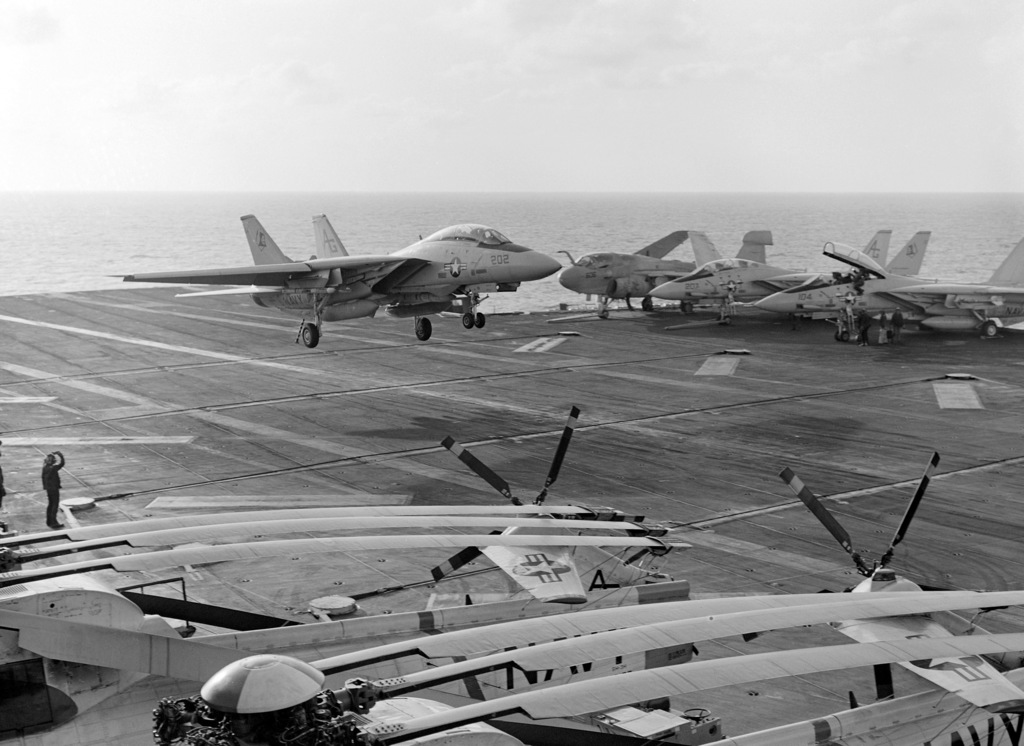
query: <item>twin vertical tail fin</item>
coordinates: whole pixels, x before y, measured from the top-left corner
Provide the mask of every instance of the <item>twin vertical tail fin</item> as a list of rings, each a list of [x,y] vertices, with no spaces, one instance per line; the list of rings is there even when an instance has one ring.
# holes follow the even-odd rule
[[[931,235],[931,231],[920,231],[915,234],[893,258],[886,267],[887,273],[903,276],[915,276],[920,273],[928,243]]]
[[[879,230],[871,240],[865,247],[862,252],[871,258],[879,264],[884,266],[887,260],[888,253],[892,230]]]
[[[252,215],[246,215],[241,218],[255,265],[289,263],[293,261],[284,254],[273,239],[265,230],[256,217]]]
[[[696,264],[699,267],[710,262],[719,260],[723,258],[717,248],[704,232],[700,231],[690,231],[689,234]]]
[[[988,284],[997,285],[1024,285],[1024,239],[1022,239],[994,273],[990,279]]]
[[[316,254],[318,258],[345,256],[349,255],[338,235],[326,216],[321,214],[313,217],[314,228],[316,243]]]
[[[772,232],[765,230],[748,231],[744,236],[742,246],[737,254],[737,258],[756,262],[762,264],[767,264],[765,245],[773,245],[773,241]]]

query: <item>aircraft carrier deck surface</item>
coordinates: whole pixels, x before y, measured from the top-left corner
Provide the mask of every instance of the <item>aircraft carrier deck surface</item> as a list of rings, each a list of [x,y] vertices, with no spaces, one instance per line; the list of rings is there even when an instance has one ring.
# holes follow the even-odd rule
[[[582,409],[574,439],[548,502],[608,506],[673,524],[692,549],[668,555],[661,569],[691,582],[693,596],[840,590],[860,580],[844,552],[777,476],[788,465],[826,502],[870,561],[884,552],[933,450],[942,454],[936,476],[891,566],[922,584],[997,590],[1024,588],[1024,437],[1024,335],[991,339],[909,331],[902,346],[859,346],[834,342],[832,326],[811,322],[794,331],[787,319],[751,312],[722,327],[709,315],[615,312],[610,320],[566,313],[490,316],[485,329],[464,330],[458,318],[435,321],[433,339],[418,343],[409,320],[380,319],[328,324],[316,350],[294,344],[298,322],[251,305],[245,297],[177,299],[172,288],[0,297],[0,436],[8,495],[2,517],[21,533],[46,530],[39,470],[46,452],[64,452],[63,500],[94,498],[94,507],[64,514],[82,525],[195,512],[368,504],[500,504],[503,499],[439,445],[449,433],[504,477],[526,502],[539,491],[571,404]],[[503,591],[508,583],[496,573],[473,574],[430,588],[429,571],[447,552],[322,555],[212,565],[150,575],[101,573],[114,586],[184,576],[190,598],[298,621],[312,621],[310,600],[331,595],[356,596],[365,611],[422,608],[431,592]],[[870,670],[707,691],[678,705],[711,708],[731,735],[844,708],[851,688],[863,702],[874,697]],[[829,629],[801,629],[698,645],[702,657],[847,641]],[[995,631],[1020,631],[1024,615],[1013,610],[990,615],[981,624]],[[919,691],[924,685],[897,670],[897,694]],[[410,585],[404,590],[374,594],[378,588]]]

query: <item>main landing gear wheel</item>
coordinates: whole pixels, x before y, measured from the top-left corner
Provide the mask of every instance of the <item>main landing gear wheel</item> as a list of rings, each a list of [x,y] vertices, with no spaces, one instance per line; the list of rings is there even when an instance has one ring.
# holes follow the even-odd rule
[[[415,333],[418,340],[422,341],[426,341],[430,338],[432,331],[432,326],[431,321],[427,318],[417,318],[415,321]]]
[[[318,345],[320,337],[320,333],[315,324],[309,323],[308,322],[303,324],[300,333],[300,338],[303,344],[308,348],[314,348]]]
[[[680,309],[683,314],[689,314],[693,312],[693,303],[688,301],[680,301]]]
[[[597,316],[602,319],[607,319],[609,316],[609,311],[606,309],[602,309],[598,311]]]
[[[848,342],[850,339],[850,332],[846,330],[842,330],[844,331],[837,332],[836,339],[841,342]]]
[[[986,338],[991,338],[998,335],[999,329],[996,323],[991,320],[986,320],[981,326],[981,335]]]
[[[482,313],[477,312],[474,318],[474,323],[477,328],[483,328],[486,323],[486,316]]]
[[[643,296],[641,303],[641,307],[643,311],[647,312],[651,312],[654,310],[653,299],[648,296]]]
[[[475,320],[473,314],[467,312],[462,315],[462,325],[467,329],[473,329]]]

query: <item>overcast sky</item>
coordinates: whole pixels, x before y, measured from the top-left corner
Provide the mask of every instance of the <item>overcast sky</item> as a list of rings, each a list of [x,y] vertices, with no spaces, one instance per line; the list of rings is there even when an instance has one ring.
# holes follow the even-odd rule
[[[1024,191],[1024,4],[1018,0],[412,0],[88,0],[5,0],[0,8],[0,190],[555,191]]]

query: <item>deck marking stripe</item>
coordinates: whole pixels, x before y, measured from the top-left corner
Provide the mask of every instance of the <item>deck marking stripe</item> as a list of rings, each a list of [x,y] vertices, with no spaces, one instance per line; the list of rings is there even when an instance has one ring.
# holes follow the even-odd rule
[[[309,375],[316,375],[322,372],[313,369],[256,359],[180,345],[173,345],[140,338],[129,337],[87,329],[0,315],[0,321],[7,321],[99,338],[172,352],[177,352],[237,363],[245,363]]]
[[[554,336],[552,337],[544,337],[536,339],[514,350],[515,353],[534,352],[542,352],[550,350],[564,342],[568,338],[561,336]]]
[[[163,444],[189,444],[194,440],[194,436],[113,436],[109,437],[99,436],[97,437],[12,437],[4,439],[4,444],[10,446],[68,445],[73,444],[89,446],[106,445]]]
[[[944,382],[934,382],[933,387],[939,407],[943,409],[984,409],[972,384],[963,382],[954,383]]]
[[[10,397],[0,397],[0,404],[32,404],[45,403],[56,400],[57,397],[49,397],[41,396],[37,397],[27,396],[12,396]]]
[[[733,375],[737,368],[739,363],[739,359],[735,357],[709,357],[694,374],[702,376],[719,375]]]
[[[42,381],[56,379],[55,382],[68,387],[131,403],[149,409],[155,408],[159,410],[167,408],[167,406],[147,398],[114,388],[82,380],[62,380],[59,375],[10,363],[0,361],[0,368],[15,374]]]

